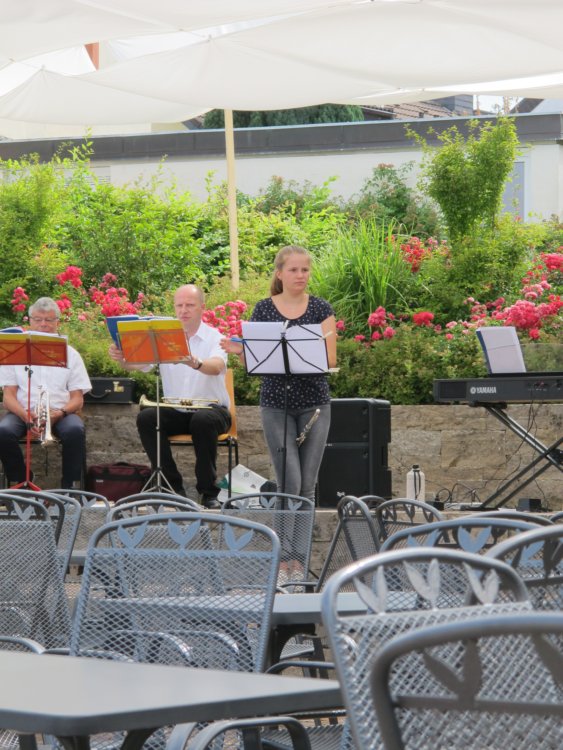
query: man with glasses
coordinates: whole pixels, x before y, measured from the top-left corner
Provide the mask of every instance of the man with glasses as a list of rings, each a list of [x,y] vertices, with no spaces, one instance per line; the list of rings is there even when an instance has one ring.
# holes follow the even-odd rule
[[[85,455],[85,432],[83,422],[77,412],[83,407],[83,395],[91,389],[91,383],[81,356],[73,347],[67,346],[67,368],[33,365],[30,385],[31,415],[35,415],[40,388],[45,388],[49,395],[49,407],[51,430],[62,443],[62,487],[71,488],[80,485]],[[24,458],[18,441],[26,435],[27,427],[28,369],[22,365],[7,365],[0,367],[0,385],[3,389],[3,405],[8,412],[0,422],[0,456],[10,486],[24,481],[26,475]],[[29,307],[30,330],[48,334],[57,334],[61,310],[52,298],[42,297]],[[32,437],[37,439],[40,435],[39,425],[34,423],[31,429]]]

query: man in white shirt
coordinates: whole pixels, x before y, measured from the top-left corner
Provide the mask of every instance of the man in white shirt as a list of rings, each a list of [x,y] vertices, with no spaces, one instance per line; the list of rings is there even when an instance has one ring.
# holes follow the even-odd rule
[[[73,347],[67,345],[67,368],[32,365],[30,384],[31,417],[36,413],[40,388],[46,389],[49,395],[49,412],[52,432],[62,442],[62,487],[69,488],[80,484],[85,457],[85,431],[83,421],[77,413],[83,406],[83,395],[91,389],[91,383],[81,356]],[[3,388],[3,405],[8,412],[0,422],[0,456],[10,485],[22,483],[26,475],[24,458],[18,441],[26,435],[28,419],[27,407],[28,389],[28,371],[25,365],[8,365],[0,367],[0,384]],[[57,334],[61,311],[53,299],[44,297],[37,300],[29,309],[31,331],[50,334]],[[40,434],[40,426],[35,422],[31,428],[32,437],[37,438]]]
[[[231,424],[229,396],[226,389],[225,378],[227,356],[220,346],[222,335],[215,329],[201,321],[205,305],[204,293],[197,286],[190,284],[179,287],[174,296],[175,316],[181,321],[189,346],[190,356],[180,363],[159,365],[165,398],[186,398],[208,400],[212,403],[211,408],[188,412],[166,407],[160,410],[161,452],[161,469],[166,480],[177,494],[185,495],[182,477],[173,458],[168,436],[188,433],[192,435],[196,459],[195,469],[197,490],[203,505],[210,509],[221,507],[217,499],[219,489],[216,485],[216,474],[217,437],[228,430]],[[141,441],[154,470],[157,464],[156,408],[148,408],[138,412],[137,427]],[[109,352],[111,357],[122,364],[127,369],[147,369],[142,365],[127,365],[121,351],[112,343]]]

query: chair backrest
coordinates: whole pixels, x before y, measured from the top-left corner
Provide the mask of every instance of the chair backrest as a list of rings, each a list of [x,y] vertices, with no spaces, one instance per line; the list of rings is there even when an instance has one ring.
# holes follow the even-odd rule
[[[442,514],[434,507],[424,502],[405,498],[396,498],[377,505],[374,511],[375,520],[378,527],[381,541],[383,541],[398,531],[411,528],[415,526],[443,520]]]
[[[381,746],[377,725],[374,721],[369,692],[369,680],[374,658],[385,643],[403,633],[453,620],[485,616],[495,617],[502,612],[529,611],[531,607],[525,587],[517,574],[509,566],[485,557],[449,549],[421,547],[378,554],[354,564],[335,574],[328,582],[322,596],[322,614],[351,726],[358,748],[376,748]],[[367,611],[350,614],[338,606],[341,593],[353,591]]]
[[[563,525],[553,524],[548,527],[540,527],[517,535],[492,547],[487,554],[512,566],[523,580],[528,590],[533,606],[538,609],[563,610]]]
[[[237,518],[243,518],[269,527],[278,535],[281,545],[281,562],[278,583],[282,584],[298,582],[308,579],[315,515],[315,507],[313,501],[300,496],[283,493],[253,493],[230,498],[223,503],[220,513]],[[292,586],[289,590],[296,590]]]
[[[43,504],[29,497],[11,496],[2,492],[1,503],[10,512],[0,514],[0,622],[0,634],[10,636],[34,639],[48,648],[67,646],[70,630],[70,616],[64,588],[62,567],[56,544],[52,520]]]
[[[487,552],[494,545],[521,532],[537,528],[534,524],[514,519],[496,518],[488,516],[469,516],[446,520],[417,526],[397,532],[385,540],[381,547],[382,551],[415,546],[442,546],[482,554]]]
[[[65,495],[75,499],[80,503],[82,509],[81,511],[80,522],[77,533],[74,546],[78,550],[84,550],[88,545],[89,540],[93,533],[105,523],[106,517],[110,507],[110,503],[104,496],[97,493],[86,491],[79,489],[56,489],[49,491],[58,495]]]
[[[501,509],[489,511],[485,511],[472,514],[474,516],[487,516],[495,518],[500,518],[520,520],[542,526],[551,526],[554,522],[551,518],[545,515],[535,514],[530,512],[520,511],[513,509],[501,508]]]
[[[339,502],[337,508],[338,522],[334,533],[315,589],[320,592],[332,574],[350,564],[378,552],[380,547],[377,530],[370,508],[361,499],[351,496],[345,496]]]
[[[143,517],[147,515],[177,512],[201,511],[201,506],[193,501],[183,498],[184,502],[180,502],[172,498],[177,496],[170,496],[166,497],[165,493],[153,493],[156,495],[162,495],[161,499],[154,497],[135,501],[127,503],[116,503],[109,511],[105,522],[109,522],[138,516]]]
[[[201,510],[201,506],[194,501],[186,497],[172,493],[155,491],[150,490],[121,498],[115,501],[112,508],[115,508],[133,503],[144,501],[156,501],[160,500],[164,502],[171,501],[175,503],[184,505],[185,509]]]
[[[550,515],[550,519],[552,523],[562,523],[563,521],[563,510],[558,512],[557,512]]]
[[[58,543],[62,533],[65,522],[65,502],[60,498],[48,494],[41,490],[31,490],[23,488],[11,488],[6,490],[0,490],[0,500],[7,496],[15,496],[29,499],[37,501],[47,508],[49,504],[53,504],[57,507],[57,511],[53,511],[50,515],[53,523],[55,538]],[[8,507],[8,513],[10,512]]]
[[[106,658],[117,654],[136,661],[165,663],[248,671],[264,669],[280,555],[279,539],[272,530],[249,521],[208,513],[174,513],[118,520],[108,524],[94,534],[87,551],[82,585],[77,605],[70,651],[75,655],[91,654]],[[256,535],[264,537],[264,542],[258,545],[253,541]],[[161,544],[164,534],[168,536],[166,544]],[[111,545],[101,546],[105,538]]]
[[[386,750],[414,750],[422,747],[477,748],[523,750],[550,750],[561,747],[563,719],[562,687],[563,681],[563,618],[556,613],[536,613],[504,616],[452,623],[432,628],[424,628],[384,645],[374,662],[370,681],[373,719],[377,718]]]
[[[63,574],[67,572],[71,556],[80,522],[81,512],[81,504],[71,496],[59,495],[51,491],[19,489],[12,489],[11,493],[19,496],[32,498],[45,505],[53,522],[54,528]]]

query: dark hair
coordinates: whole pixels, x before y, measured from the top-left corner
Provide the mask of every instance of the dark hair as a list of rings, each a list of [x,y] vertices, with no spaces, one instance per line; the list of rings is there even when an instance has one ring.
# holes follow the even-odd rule
[[[289,255],[294,254],[301,254],[311,259],[309,252],[301,246],[293,245],[281,247],[276,256],[274,262],[274,270],[271,282],[270,291],[271,296],[279,294],[283,291],[283,285],[281,281],[277,276],[277,272],[281,271]]]

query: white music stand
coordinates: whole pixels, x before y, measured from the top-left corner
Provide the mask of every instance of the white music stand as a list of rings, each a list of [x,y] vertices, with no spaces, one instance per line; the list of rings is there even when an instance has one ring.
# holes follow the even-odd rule
[[[275,322],[252,322],[242,321],[243,344],[246,370],[249,375],[273,375],[285,377],[284,392],[284,433],[283,446],[279,450],[283,453],[282,484],[280,491],[285,493],[286,475],[287,443],[288,395],[290,378],[297,376],[325,375],[329,370],[328,355],[325,336],[320,324],[298,325],[288,327],[287,323]]]

